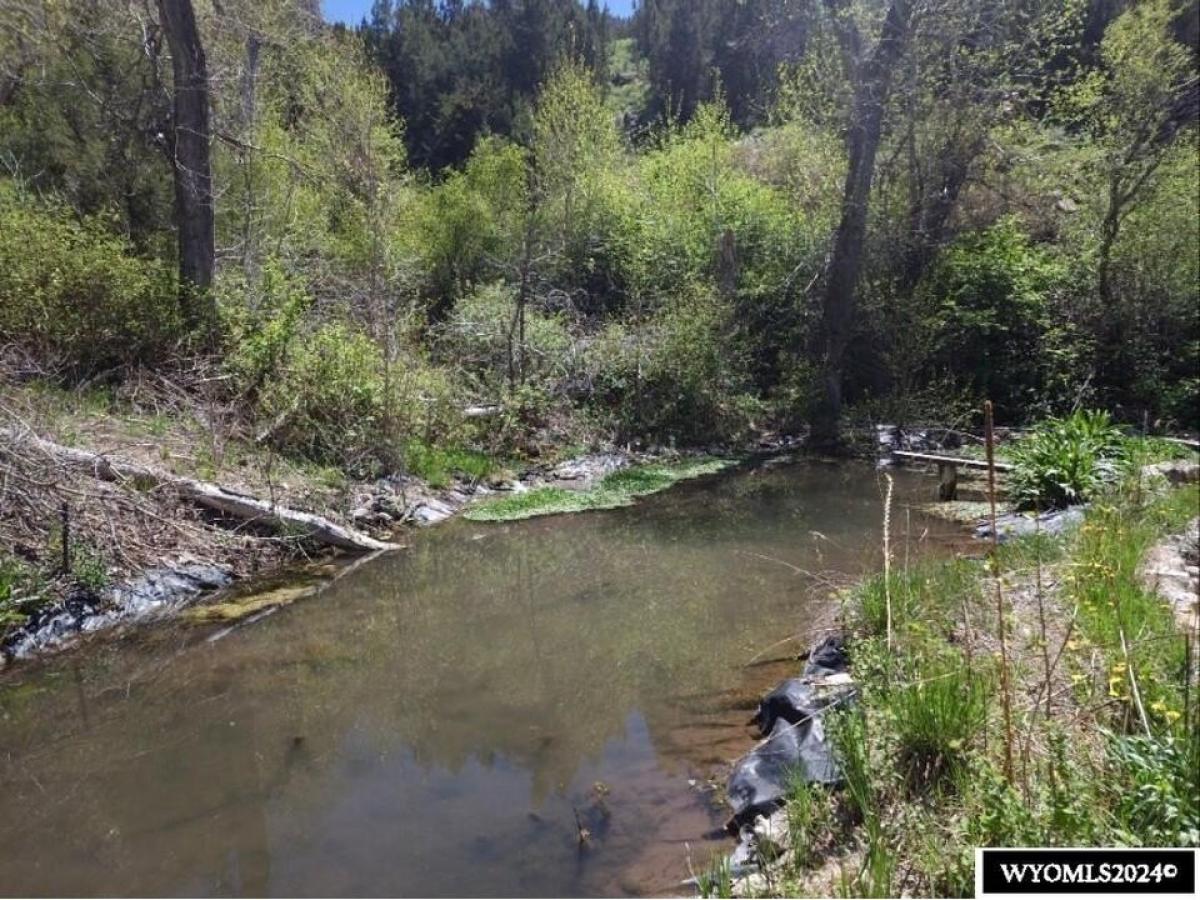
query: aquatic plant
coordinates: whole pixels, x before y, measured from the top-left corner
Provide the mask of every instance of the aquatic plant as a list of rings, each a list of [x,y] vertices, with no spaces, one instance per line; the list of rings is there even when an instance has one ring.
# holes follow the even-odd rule
[[[631,505],[636,498],[659,492],[681,481],[715,473],[732,465],[734,460],[704,457],[675,464],[652,464],[624,469],[605,476],[597,486],[587,490],[572,490],[549,486],[482,502],[468,509],[464,516],[471,521],[490,522],[513,521],[538,516],[617,508]]]

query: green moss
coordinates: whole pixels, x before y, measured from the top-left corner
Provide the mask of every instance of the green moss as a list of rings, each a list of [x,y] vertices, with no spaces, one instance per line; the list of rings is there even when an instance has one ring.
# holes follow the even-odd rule
[[[198,623],[232,622],[240,620],[254,613],[273,607],[288,605],[303,597],[313,594],[316,589],[313,585],[303,585],[275,589],[224,602],[193,607],[184,613],[185,618]]]
[[[988,517],[990,513],[990,504],[986,501],[955,500],[924,504],[916,507],[922,513],[949,521],[968,524],[980,521]],[[997,509],[997,515],[1011,511],[1011,506],[998,502]]]
[[[677,464],[655,464],[633,467],[610,474],[591,490],[575,491],[554,487],[545,487],[480,503],[468,510],[464,516],[471,521],[495,522],[519,520],[538,516],[617,508],[631,505],[635,498],[659,492],[680,481],[718,472],[733,464],[733,460],[706,457]]]

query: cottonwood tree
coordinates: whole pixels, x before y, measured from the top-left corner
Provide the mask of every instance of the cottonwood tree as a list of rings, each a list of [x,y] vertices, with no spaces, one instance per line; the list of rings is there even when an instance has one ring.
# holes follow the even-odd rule
[[[170,128],[169,149],[173,170],[181,295],[184,315],[190,326],[197,327],[210,320],[212,311],[208,294],[212,285],[215,262],[215,219],[212,184],[209,114],[209,91],[207,63],[191,0],[158,0],[159,18],[171,52],[173,114]]]
[[[825,275],[821,322],[820,383],[811,421],[811,439],[814,445],[832,446],[838,444],[842,402],[842,366],[853,325],[867,226],[868,207],[875,170],[875,159],[883,131],[884,112],[896,67],[906,45],[913,8],[912,0],[891,0],[876,44],[867,52],[859,26],[841,0],[827,0],[826,6],[835,20],[839,42],[850,66],[854,87],[854,99],[846,136],[848,160],[840,218]]]
[[[1191,52],[1174,37],[1173,24],[1180,10],[1172,0],[1148,0],[1127,10],[1107,28],[1100,49],[1100,64],[1065,91],[1059,105],[1064,118],[1090,136],[1100,154],[1095,164],[1104,183],[1105,206],[1099,229],[1097,287],[1102,305],[1112,303],[1111,255],[1122,224],[1138,197],[1147,191],[1177,134],[1197,119],[1197,76]]]

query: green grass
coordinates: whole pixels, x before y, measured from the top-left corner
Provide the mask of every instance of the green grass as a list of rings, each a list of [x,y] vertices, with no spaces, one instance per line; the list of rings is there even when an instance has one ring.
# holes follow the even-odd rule
[[[483,522],[498,522],[525,519],[539,516],[618,508],[631,505],[636,498],[659,492],[681,481],[717,472],[733,464],[733,460],[709,458],[704,458],[675,464],[655,464],[633,467],[610,474],[591,490],[575,491],[554,487],[545,487],[478,503],[464,514],[468,520]]]
[[[411,440],[405,447],[404,456],[406,466],[410,474],[422,479],[434,488],[448,487],[456,475],[473,480],[480,480],[493,472],[498,466],[497,462],[485,454],[464,448],[442,448]]]
[[[960,770],[986,719],[991,688],[990,666],[968,666],[960,653],[950,651],[920,657],[920,665],[904,675],[904,682],[891,691],[888,701],[895,714],[896,731],[899,747],[898,764],[910,787],[917,788],[933,784],[944,775]]]
[[[851,601],[853,615],[862,631],[867,635],[880,636],[886,633],[888,588],[891,596],[893,631],[898,632],[908,630],[922,630],[931,622],[949,622],[960,613],[963,599],[973,602],[979,594],[978,581],[982,569],[979,563],[969,560],[953,560],[917,564],[907,571],[901,570],[893,571],[889,583],[881,573],[869,579],[858,588]]]
[[[1145,491],[1134,473],[1096,498],[1082,526],[1066,534],[1027,536],[1001,545],[997,562],[1004,579],[1011,676],[1014,680],[1015,765],[1011,781],[1003,773],[1004,735],[991,567],[976,561],[936,561],[868,580],[848,597],[848,614],[854,630],[851,668],[862,698],[858,708],[829,715],[827,723],[842,765],[845,786],[831,797],[835,810],[827,818],[804,787],[791,792],[788,815],[804,845],[786,864],[780,879],[784,893],[804,895],[827,853],[859,848],[834,889],[847,896],[914,895],[968,897],[973,889],[974,846],[1187,846],[1200,843],[1200,731],[1196,689],[1185,690],[1185,641],[1166,602],[1142,586],[1137,570],[1149,549],[1166,535],[1179,533],[1200,510],[1200,489],[1193,485],[1164,492]],[[1044,644],[1062,655],[1055,681],[1067,689],[1056,693],[1052,714],[1025,698],[1040,691],[1043,665],[1032,591],[1039,565],[1057,627]],[[892,600],[892,642],[886,640],[886,597]],[[1148,719],[1143,723],[1132,687],[1135,679]]]

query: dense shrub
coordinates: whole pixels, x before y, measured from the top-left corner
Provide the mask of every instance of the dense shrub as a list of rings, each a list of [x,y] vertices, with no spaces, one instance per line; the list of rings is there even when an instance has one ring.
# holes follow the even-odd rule
[[[762,408],[750,391],[745,376],[745,363],[729,340],[734,328],[731,304],[699,287],[676,298],[651,315],[645,324],[631,328],[611,323],[588,349],[588,368],[593,389],[593,406],[608,411],[613,418],[611,425],[624,435],[662,440],[701,443],[737,437],[745,431]]]
[[[917,293],[930,308],[932,333],[931,364],[935,371],[950,371],[969,382],[976,396],[992,398],[1001,418],[1018,419],[1050,389],[1060,387],[1063,372],[1067,381],[1080,382],[1077,359],[1084,348],[1072,336],[1070,325],[1058,316],[1055,299],[1065,288],[1068,273],[1062,261],[1048,250],[1032,243],[1015,218],[1010,217],[981,232],[966,235],[942,254]]]
[[[525,150],[498,137],[479,142],[463,170],[451,173],[444,182],[421,194],[413,210],[414,227],[400,239],[409,245],[423,272],[423,290],[437,318],[444,314],[459,295],[469,291],[474,283],[501,275],[501,261],[514,257],[521,229],[521,216],[526,205]]]
[[[517,316],[517,293],[514,287],[498,281],[479,288],[458,302],[441,332],[440,348],[442,355],[464,369],[483,392],[495,399],[505,389],[511,373],[514,379],[523,372],[524,380],[536,383],[544,383],[567,374],[572,340],[562,316],[545,310],[532,303],[527,305],[524,317],[524,343],[520,343]]]
[[[102,221],[93,217],[80,220],[58,205],[40,203],[0,184],[0,335],[25,347],[50,364],[64,367],[71,375],[86,376],[118,365],[155,361],[180,338],[182,331],[174,277],[167,263],[134,257],[127,241],[108,231]]]
[[[321,319],[311,313],[313,302],[300,282],[269,263],[254,290],[254,305],[246,302],[245,289],[235,290],[222,302],[223,319],[229,338],[225,365],[235,377],[237,388],[275,448],[325,464],[339,464],[361,473],[398,469],[403,464],[404,448],[416,442],[456,439],[460,416],[456,392],[447,373],[429,363],[420,353],[406,349],[389,363],[379,343],[351,320]]]

